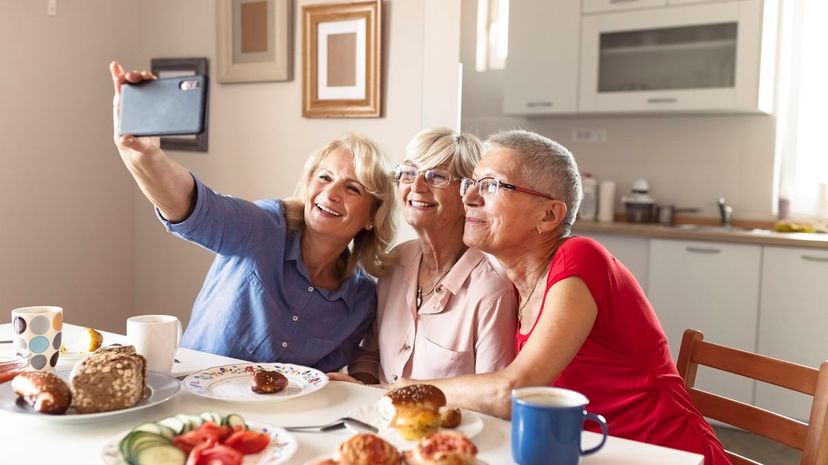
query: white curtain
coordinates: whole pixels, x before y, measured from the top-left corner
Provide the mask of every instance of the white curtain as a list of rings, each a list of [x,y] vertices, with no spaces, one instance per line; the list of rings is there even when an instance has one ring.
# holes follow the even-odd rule
[[[819,210],[817,195],[820,190],[820,183],[828,183],[828,105],[828,18],[828,0],[781,0],[782,5],[777,102],[777,154],[780,195],[788,197],[791,202],[791,213],[796,217],[812,218]]]

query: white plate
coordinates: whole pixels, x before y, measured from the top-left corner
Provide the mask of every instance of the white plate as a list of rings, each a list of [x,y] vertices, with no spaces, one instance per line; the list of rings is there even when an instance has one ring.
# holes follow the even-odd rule
[[[60,415],[43,414],[35,411],[25,402],[16,395],[11,387],[11,382],[0,384],[0,412],[12,413],[53,423],[74,424],[86,423],[129,414],[133,412],[157,405],[170,399],[180,390],[180,382],[168,375],[156,372],[147,371],[147,388],[141,401],[134,406],[126,409],[105,412],[82,414],[75,413],[73,408],[69,409],[66,414]],[[69,378],[70,370],[55,370],[56,374],[65,380]]]
[[[278,363],[241,363],[208,368],[191,374],[182,381],[185,389],[197,395],[212,399],[227,401],[244,402],[264,402],[281,401],[310,394],[324,387],[328,382],[328,377],[319,370],[298,365]],[[263,369],[280,372],[288,379],[288,386],[280,392],[269,394],[259,394],[252,391],[249,383],[252,373],[259,369]]]
[[[266,449],[256,454],[245,455],[243,465],[276,465],[283,464],[294,455],[298,447],[297,440],[284,429],[251,421],[247,421],[248,428],[254,431],[267,433],[270,437],[270,443]],[[101,449],[101,459],[105,465],[126,465],[118,449],[119,441],[131,431],[125,431],[109,439]]]
[[[348,416],[362,421],[378,428],[378,435],[396,447],[402,449],[410,449],[419,441],[415,440],[407,440],[401,437],[396,429],[389,426],[387,421],[380,415],[377,404],[375,403],[357,408],[348,413]],[[465,409],[461,409],[462,417],[461,424],[456,427],[451,429],[441,428],[440,431],[452,431],[463,433],[466,437],[471,438],[477,435],[483,430],[484,426],[482,417],[476,413]],[[346,423],[346,427],[353,432],[357,433],[364,432],[356,429]]]

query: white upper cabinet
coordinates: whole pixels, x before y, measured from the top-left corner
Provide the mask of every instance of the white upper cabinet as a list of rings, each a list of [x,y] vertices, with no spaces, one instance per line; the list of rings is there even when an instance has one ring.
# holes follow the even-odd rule
[[[774,247],[765,246],[763,252],[761,302],[759,320],[758,353],[813,367],[817,367],[828,358],[828,270],[828,250]],[[807,421],[812,397],[763,383],[757,383],[755,405]]]
[[[635,9],[655,7],[662,7],[667,5],[667,0],[582,0],[582,10],[585,14],[601,12],[626,10]]]
[[[742,0],[681,5],[673,5],[673,1],[666,7],[582,15],[579,112],[771,112],[773,103],[774,65],[778,4],[773,0]]]
[[[507,114],[538,114],[575,113],[577,109],[577,95],[579,64],[580,13],[580,2],[572,0],[520,0],[510,2],[509,23],[509,50],[505,72],[503,104],[503,111]]]

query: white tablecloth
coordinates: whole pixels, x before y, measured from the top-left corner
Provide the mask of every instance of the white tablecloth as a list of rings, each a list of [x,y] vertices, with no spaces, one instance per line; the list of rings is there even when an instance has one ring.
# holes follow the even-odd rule
[[[221,414],[238,413],[246,419],[277,426],[322,424],[343,416],[353,409],[376,401],[384,393],[374,388],[346,383],[332,382],[320,391],[284,402],[275,402],[271,404],[226,402],[207,399],[193,394],[183,389],[174,397],[165,403],[124,416],[103,420],[95,424],[63,425],[50,423],[48,416],[5,413],[0,415],[0,464],[98,464],[102,444],[112,437],[141,423],[180,413],[196,414],[205,411],[215,411]],[[704,459],[698,455],[618,438],[610,437],[602,450],[592,456],[584,457],[581,463],[588,465],[654,465],[658,464],[701,465]],[[472,440],[479,447],[479,458],[491,465],[513,464],[511,457],[510,422],[484,415],[484,430]],[[329,454],[351,434],[346,429],[327,433],[293,433],[299,444],[298,452],[286,463],[290,465],[301,465],[313,458]],[[181,363],[175,363],[173,375],[179,376],[199,369],[239,361],[233,359],[181,348],[176,356]],[[583,438],[584,448],[597,444],[601,436],[585,431]],[[0,340],[12,339],[10,324],[1,324],[0,329]],[[125,342],[125,337],[104,332],[105,343]],[[80,330],[77,326],[66,325],[65,336],[67,341],[74,341],[72,334]]]

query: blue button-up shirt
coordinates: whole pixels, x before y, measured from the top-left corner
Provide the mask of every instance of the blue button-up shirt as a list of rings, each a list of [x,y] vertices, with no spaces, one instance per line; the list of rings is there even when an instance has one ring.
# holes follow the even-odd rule
[[[184,239],[195,243],[217,254],[193,307],[190,323],[182,338],[181,346],[255,362],[285,362],[314,367],[323,371],[335,371],[352,362],[361,340],[374,319],[376,308],[375,281],[361,269],[342,283],[338,290],[317,289],[310,280],[310,275],[301,257],[300,234],[287,231],[284,216],[284,203],[274,199],[252,202],[217,194],[196,179],[196,205],[190,216],[182,222],[173,224],[158,215],[169,231]]]

